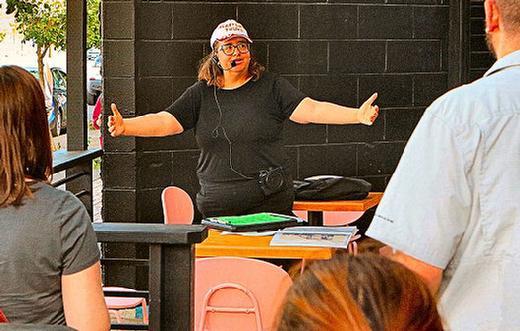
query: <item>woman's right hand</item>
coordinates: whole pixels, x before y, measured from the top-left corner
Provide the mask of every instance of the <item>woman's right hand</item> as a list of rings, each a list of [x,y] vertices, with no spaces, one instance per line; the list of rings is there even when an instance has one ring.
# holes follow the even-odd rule
[[[108,129],[112,137],[116,137],[124,134],[125,129],[125,125],[123,117],[121,115],[117,109],[116,105],[112,102],[111,107],[111,108],[113,115],[109,116],[108,119]]]

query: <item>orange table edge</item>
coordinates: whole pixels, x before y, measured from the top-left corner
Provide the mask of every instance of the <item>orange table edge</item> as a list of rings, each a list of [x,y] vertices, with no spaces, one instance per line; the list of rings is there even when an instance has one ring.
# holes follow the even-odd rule
[[[377,205],[380,201],[383,195],[383,192],[370,192],[366,198],[362,200],[345,200],[323,201],[294,201],[293,206],[293,210],[318,211],[365,211]]]
[[[247,236],[228,234],[222,235],[220,230],[209,230],[207,239],[201,243],[195,245],[195,253],[197,257],[232,256],[256,258],[293,259],[330,259],[336,248],[320,247],[306,247],[270,246],[271,236]]]

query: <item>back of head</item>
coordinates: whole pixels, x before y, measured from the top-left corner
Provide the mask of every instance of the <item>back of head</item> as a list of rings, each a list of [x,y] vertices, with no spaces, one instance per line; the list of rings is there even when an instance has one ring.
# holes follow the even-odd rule
[[[20,204],[22,197],[31,194],[30,188],[25,179],[48,180],[52,170],[52,157],[49,131],[48,127],[44,97],[41,87],[35,77],[25,70],[16,66],[1,66],[0,71],[0,207]]]
[[[516,35],[520,37],[520,1],[516,0],[496,0],[498,8],[499,8],[504,26],[505,29],[508,33]]]
[[[329,261],[318,261],[310,265],[289,291],[280,318],[278,331],[301,330],[315,331],[320,330],[424,331],[432,331],[443,330],[434,299],[427,287],[418,276],[400,264],[378,255],[368,254],[353,256],[345,254],[339,254]]]

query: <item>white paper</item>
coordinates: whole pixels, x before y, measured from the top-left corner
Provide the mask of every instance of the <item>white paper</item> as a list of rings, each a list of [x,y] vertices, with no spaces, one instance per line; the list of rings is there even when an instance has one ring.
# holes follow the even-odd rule
[[[270,244],[272,246],[299,246],[324,247],[347,248],[349,243],[353,238],[357,231],[357,228],[353,226],[341,227],[311,227],[305,226],[303,227],[290,227],[276,232]]]

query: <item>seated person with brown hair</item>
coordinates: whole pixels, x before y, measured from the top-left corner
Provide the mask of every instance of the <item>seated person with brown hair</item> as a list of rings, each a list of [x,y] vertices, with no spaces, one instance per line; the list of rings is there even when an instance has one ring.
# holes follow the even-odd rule
[[[282,309],[277,331],[295,331],[299,330],[312,331],[324,330],[367,331],[443,331],[442,323],[436,308],[436,303],[428,288],[417,275],[398,263],[376,254],[363,254],[355,256],[344,254],[337,254],[333,259],[317,261],[310,265],[295,282],[288,292]]]
[[[89,216],[83,204],[71,193],[53,188],[49,183],[52,171],[52,153],[43,92],[37,80],[28,72],[16,66],[2,66],[0,70],[0,281],[0,307],[10,322],[20,324],[49,324],[66,325],[79,330],[109,330],[109,319],[101,287],[99,256],[95,234],[91,225]]]

